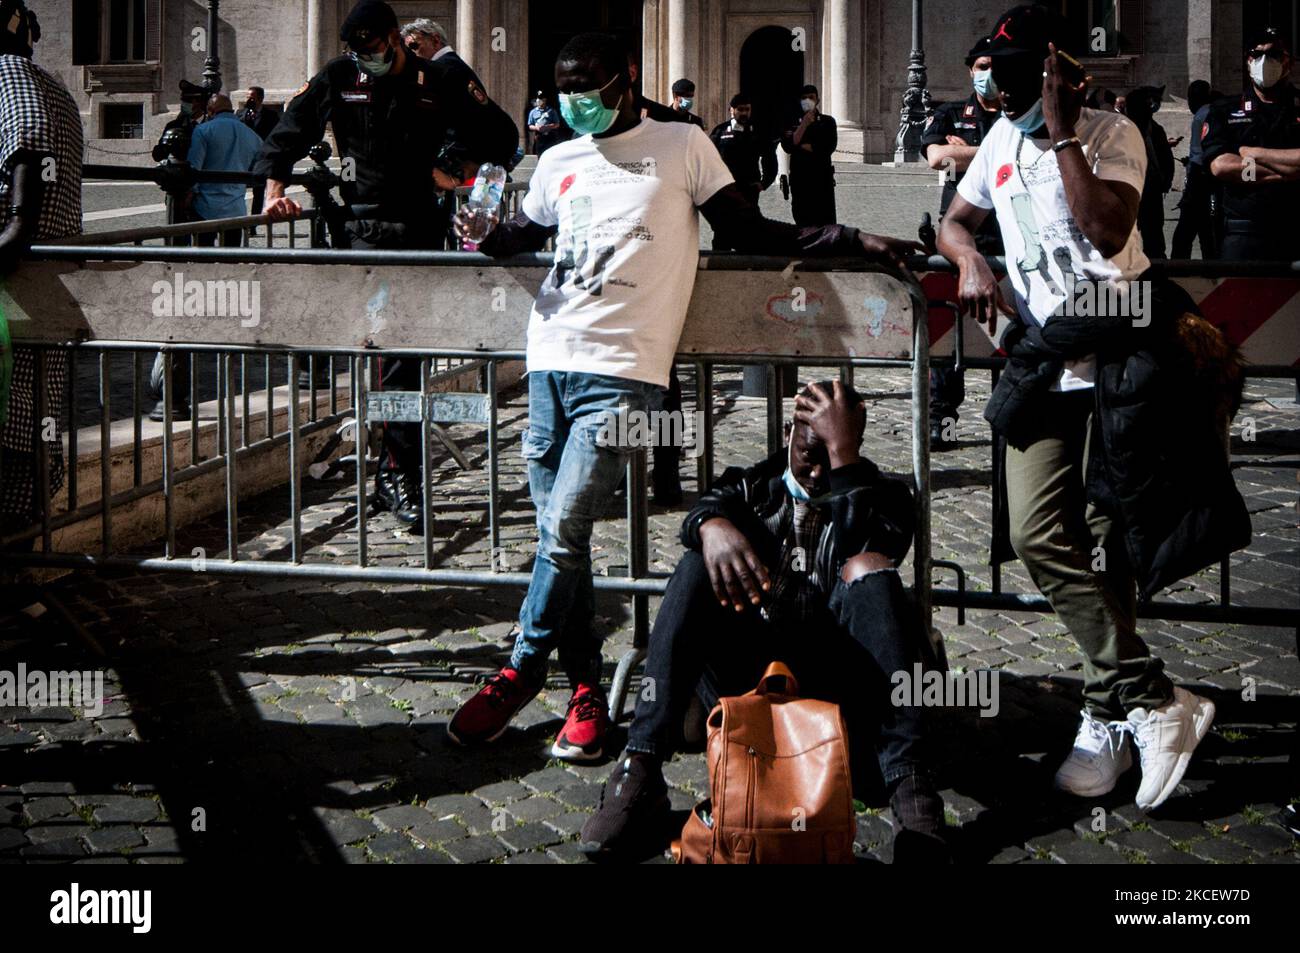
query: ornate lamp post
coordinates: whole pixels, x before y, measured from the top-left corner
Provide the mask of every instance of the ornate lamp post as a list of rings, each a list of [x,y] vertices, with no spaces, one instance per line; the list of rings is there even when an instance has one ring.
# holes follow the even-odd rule
[[[222,87],[219,52],[219,0],[208,0],[207,21],[207,56],[204,63],[203,75],[203,85],[211,93],[219,92]]]
[[[912,40],[908,71],[908,85],[903,96],[899,129],[896,140],[895,163],[914,162],[920,160],[920,141],[926,124],[933,111],[931,96],[927,86],[927,78],[923,45],[922,22],[922,0],[912,0]]]

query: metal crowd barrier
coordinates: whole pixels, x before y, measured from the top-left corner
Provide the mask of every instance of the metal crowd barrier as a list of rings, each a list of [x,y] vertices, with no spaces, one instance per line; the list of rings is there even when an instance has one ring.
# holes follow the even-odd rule
[[[500,509],[497,432],[498,365],[524,357],[525,332],[533,300],[552,263],[541,253],[502,261],[462,252],[44,245],[10,277],[0,296],[17,347],[35,348],[41,400],[49,355],[56,351],[98,353],[101,369],[101,445],[109,448],[111,428],[109,354],[115,350],[181,352],[214,356],[219,363],[219,444],[211,458],[199,460],[192,428],[189,463],[178,462],[171,413],[175,371],[165,360],[162,478],[151,482],[140,478],[141,416],[138,400],[134,407],[133,442],[136,476],[131,488],[114,493],[109,453],[100,454],[101,500],[81,505],[74,479],[65,513],[52,513],[48,443],[39,440],[41,523],[1,544],[40,537],[39,551],[0,554],[0,564],[91,570],[192,572],[188,556],[177,549],[174,497],[180,483],[219,470],[225,474],[226,555],[206,560],[205,570],[216,574],[446,585],[527,587],[529,574],[499,569]],[[749,364],[912,368],[912,463],[917,512],[913,590],[921,620],[930,620],[930,516],[928,420],[928,322],[921,288],[859,260],[790,261],[738,255],[703,256],[677,358],[695,367],[697,409],[705,411],[697,468],[701,491],[713,477],[713,366]],[[372,564],[367,539],[368,488],[363,439],[372,403],[367,370],[377,356],[418,358],[426,397],[416,396],[425,460],[429,461],[436,412],[429,386],[437,360],[482,361],[485,402],[467,401],[464,417],[487,427],[489,567],[483,571],[439,567],[431,516],[431,466],[424,466],[425,548],[422,568]],[[306,562],[303,543],[301,442],[308,434],[355,420],[357,555],[352,565]],[[667,577],[649,571],[646,459],[643,448],[629,458],[626,525],[627,575],[594,577],[594,587],[632,597],[635,648],[620,661],[611,691],[611,711],[621,713],[629,676],[644,654],[648,636],[648,597],[665,591]],[[288,560],[244,559],[239,542],[240,465],[250,452],[287,446],[291,541]],[[157,287],[167,294],[180,275],[207,288],[255,281],[260,289],[261,315],[255,323],[220,316],[156,317]],[[131,556],[114,547],[114,508],[157,492],[165,499],[161,554]],[[324,355],[348,368],[349,398],[340,407],[332,386],[328,413],[317,414],[315,398],[303,420],[297,371],[308,355]],[[51,532],[91,516],[99,519],[100,552],[55,552]],[[247,367],[252,360],[265,363],[267,384],[265,431],[250,441]],[[271,362],[287,363],[289,421],[284,431],[272,432]],[[780,421],[783,407],[777,387],[769,387],[768,420]],[[69,456],[76,460],[75,419],[71,418]]]

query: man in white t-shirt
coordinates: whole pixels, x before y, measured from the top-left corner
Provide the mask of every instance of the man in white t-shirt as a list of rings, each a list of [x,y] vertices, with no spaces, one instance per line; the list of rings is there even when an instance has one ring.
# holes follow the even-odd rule
[[[738,250],[800,256],[864,254],[896,265],[920,245],[869,235],[844,226],[802,227],[769,221],[743,196],[708,136],[697,125],[641,119],[627,69],[627,52],[615,37],[585,33],[571,40],[559,54],[556,69],[561,111],[576,137],[551,148],[540,158],[519,216],[489,234],[478,250],[496,257],[540,249],[551,235],[557,238],[554,265],[537,295],[528,330],[529,427],[522,441],[539,533],[537,558],[520,616],[520,632],[510,662],[456,713],[447,729],[452,741],[466,745],[494,740],[543,685],[550,653],[556,650],[573,689],[566,722],[551,750],[555,757],[583,761],[601,758],[607,725],[606,702],[600,686],[602,638],[595,630],[590,551],[591,526],[619,485],[631,448],[608,440],[614,415],[644,414],[659,409],[692,293],[699,252],[698,209]]]
[[[1142,135],[1123,115],[1082,108],[1086,80],[1082,68],[1067,52],[1071,32],[1064,19],[1042,7],[1019,6],[998,20],[988,48],[1004,115],[989,131],[959,186],[939,237],[939,250],[959,267],[959,304],[994,329],[1000,311],[1025,327],[1072,333],[1069,323],[1079,321],[1080,291],[1111,301],[1143,303],[1127,292],[1149,266],[1135,224],[1147,161]],[[1099,512],[1085,493],[1089,435],[1097,452],[1094,414],[1095,354],[1082,354],[1060,362],[1060,371],[1034,401],[1032,436],[1008,440],[1006,471],[1011,542],[1033,579],[1085,653],[1085,706],[1073,751],[1055,776],[1058,788],[1089,798],[1107,794],[1132,762],[1131,738],[1138,750],[1143,776],[1136,803],[1145,810],[1161,803],[1177,788],[1192,750],[1208,730],[1214,710],[1211,702],[1173,686],[1136,632],[1135,582],[1122,546],[1115,546],[1110,517]],[[997,213],[1015,305],[1008,307],[987,262],[977,251],[973,236],[990,211]]]

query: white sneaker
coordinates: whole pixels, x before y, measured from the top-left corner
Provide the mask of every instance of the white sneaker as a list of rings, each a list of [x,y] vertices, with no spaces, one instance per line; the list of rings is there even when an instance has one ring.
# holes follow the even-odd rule
[[[1073,749],[1055,775],[1054,784],[1057,789],[1082,797],[1095,797],[1107,794],[1114,788],[1120,776],[1132,766],[1132,753],[1128,737],[1128,725],[1123,722],[1103,722],[1084,709]]]
[[[1142,779],[1136,798],[1137,807],[1145,811],[1158,807],[1172,794],[1183,777],[1193,751],[1208,731],[1215,714],[1215,706],[1211,701],[1175,686],[1173,701],[1154,711],[1135,709],[1128,714],[1128,725],[1139,753]]]

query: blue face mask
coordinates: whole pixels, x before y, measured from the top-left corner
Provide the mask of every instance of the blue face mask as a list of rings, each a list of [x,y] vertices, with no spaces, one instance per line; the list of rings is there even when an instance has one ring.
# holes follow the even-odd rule
[[[679,99],[680,106],[682,110],[689,111],[693,106],[694,102],[693,98],[688,97],[684,97]]]
[[[797,501],[806,503],[812,498],[807,491],[795,478],[791,470],[788,466],[783,475],[783,480],[786,487],[791,496]]]
[[[1019,132],[1029,134],[1035,131],[1044,124],[1042,100],[1040,98],[1032,108],[1016,118],[1006,117]]]
[[[977,94],[986,100],[991,100],[998,96],[999,90],[993,78],[991,69],[987,70],[976,70],[973,74],[973,86]]]
[[[792,498],[797,501],[806,503],[812,498],[806,489],[794,476],[792,470],[792,462],[793,446],[792,442],[788,444],[787,455],[787,467],[783,475],[783,481]]]
[[[603,133],[612,126],[618,115],[618,104],[613,108],[604,106],[600,93],[617,79],[617,75],[598,91],[575,94],[559,93],[560,112],[565,122],[579,135]],[[623,101],[620,95],[619,104]]]

